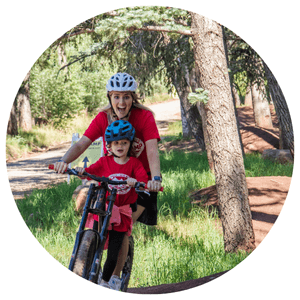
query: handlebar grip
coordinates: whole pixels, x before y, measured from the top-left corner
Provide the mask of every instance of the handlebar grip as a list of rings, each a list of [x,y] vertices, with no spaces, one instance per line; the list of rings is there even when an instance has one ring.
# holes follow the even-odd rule
[[[161,191],[161,193],[164,189],[164,187],[161,187],[159,191]],[[147,183],[145,186],[145,189],[149,189],[147,187]]]
[[[54,166],[55,165],[52,164],[48,165],[48,169],[54,170]],[[66,173],[68,171],[66,170],[64,173]]]

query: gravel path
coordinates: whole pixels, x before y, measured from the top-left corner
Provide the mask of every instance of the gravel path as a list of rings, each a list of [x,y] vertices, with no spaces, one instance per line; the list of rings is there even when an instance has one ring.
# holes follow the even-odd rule
[[[33,189],[42,189],[52,184],[55,184],[66,180],[66,175],[59,175],[48,169],[48,165],[54,162],[63,156],[70,146],[70,142],[61,145],[58,149],[50,150],[44,153],[40,153],[35,156],[13,162],[7,163],[7,169],[9,181],[12,192],[15,199],[19,199],[24,197],[24,194],[30,194]]]

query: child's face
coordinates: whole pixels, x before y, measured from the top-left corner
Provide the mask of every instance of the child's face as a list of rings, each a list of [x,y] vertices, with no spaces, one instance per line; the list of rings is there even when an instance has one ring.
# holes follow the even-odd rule
[[[117,156],[121,158],[127,157],[127,156],[129,149],[130,145],[130,141],[126,139],[124,139],[117,141],[113,141],[111,144],[111,151]]]
[[[112,92],[111,97],[111,103],[115,112],[117,115],[119,119],[124,118],[128,113],[132,105],[133,101],[133,100],[132,96],[130,92]]]

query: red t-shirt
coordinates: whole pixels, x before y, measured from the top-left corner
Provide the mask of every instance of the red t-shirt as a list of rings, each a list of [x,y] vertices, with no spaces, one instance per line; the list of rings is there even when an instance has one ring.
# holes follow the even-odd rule
[[[147,174],[142,164],[138,159],[134,157],[130,157],[128,162],[122,165],[115,162],[113,156],[104,156],[106,157],[101,157],[98,161],[85,169],[86,172],[97,176],[102,176],[110,178],[112,180],[125,180],[130,177],[134,178],[138,181],[146,183],[148,178]],[[125,185],[109,185],[110,189],[114,187],[117,189],[117,194],[116,199],[114,205],[119,207],[127,204],[131,204],[136,201],[138,196],[134,189]],[[121,224],[118,226],[114,226],[114,230],[117,231],[127,232],[130,226],[131,222],[131,218],[122,214],[121,215]]]
[[[135,129],[136,132],[133,147],[136,156],[142,163],[147,173],[151,171],[150,170],[146,151],[145,142],[152,139],[156,139],[160,142],[160,138],[153,114],[149,111],[142,109],[137,108],[133,108],[129,117],[129,121]],[[87,137],[92,141],[94,141],[98,138],[102,136],[104,141],[105,131],[108,125],[107,114],[106,112],[100,112],[94,119],[84,134]],[[105,140],[104,143],[104,153],[108,153],[105,146]]]

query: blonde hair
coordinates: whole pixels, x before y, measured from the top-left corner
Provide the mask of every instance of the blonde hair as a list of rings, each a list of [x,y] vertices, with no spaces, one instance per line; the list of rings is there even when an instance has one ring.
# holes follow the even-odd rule
[[[139,102],[139,100],[138,95],[134,92],[129,91],[128,93],[130,93],[133,99],[132,108],[137,108],[145,110],[150,111],[153,115],[155,118],[155,113],[150,109]],[[111,104],[111,100],[109,103],[109,104],[104,107],[100,109],[100,112],[106,112],[108,116],[108,123],[110,124],[118,119],[117,118],[117,117],[114,113],[113,115],[113,110]],[[112,91],[107,93],[107,96],[109,100],[114,91]]]

